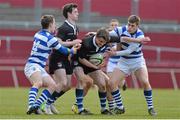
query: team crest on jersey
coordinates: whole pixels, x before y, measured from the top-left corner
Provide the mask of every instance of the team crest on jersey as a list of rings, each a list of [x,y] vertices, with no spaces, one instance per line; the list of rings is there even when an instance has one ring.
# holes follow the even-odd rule
[[[60,61],[58,64],[58,67],[62,67],[62,63]]]

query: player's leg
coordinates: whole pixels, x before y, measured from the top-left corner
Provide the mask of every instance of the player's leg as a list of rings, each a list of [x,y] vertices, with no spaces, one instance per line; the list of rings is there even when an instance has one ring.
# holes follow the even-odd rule
[[[56,87],[57,87],[55,82],[54,81],[51,77],[50,75],[47,74],[43,75],[42,79],[43,81],[43,86],[47,88],[43,90],[42,93],[35,103],[36,107],[38,107],[39,108],[41,104],[45,102],[50,96],[51,98],[52,93],[55,91]]]
[[[135,75],[137,78],[138,79],[139,79],[141,83],[143,88],[144,88],[144,95],[147,103],[148,109],[149,114],[153,116],[157,114],[154,109],[152,97],[152,89],[150,83],[149,84],[148,71],[146,65],[143,65],[141,68],[135,71]]]
[[[38,110],[39,110],[41,104],[43,103],[49,98],[56,88],[56,85],[54,81],[51,77],[51,76],[47,74],[47,73],[43,68],[39,67],[38,67],[40,71],[41,72],[38,72],[34,73],[31,77],[31,79],[35,79],[36,78],[37,80],[38,76],[40,78],[41,76],[42,86],[47,87],[47,89],[44,89],[39,97],[35,102],[33,106],[28,110],[27,114],[30,114],[34,112],[34,113],[38,114]]]
[[[39,68],[34,64],[26,64],[24,71],[26,76],[32,85],[32,86],[29,91],[28,106],[27,114],[31,114],[32,112],[32,110],[30,110],[34,105],[35,103],[39,88],[43,87],[42,86],[43,81],[42,83],[42,81],[41,72]]]
[[[108,78],[106,87],[107,89],[107,97],[109,109],[110,111],[114,110],[115,106],[115,101],[112,96],[111,94],[111,90],[109,86],[108,86],[110,81],[109,81],[112,76],[112,73],[114,69],[117,65],[117,63],[116,62],[112,62],[111,63],[110,58],[107,63],[106,70],[106,71]]]
[[[59,112],[56,108],[54,104],[57,99],[62,96],[65,92],[69,90],[71,88],[67,85],[69,85],[68,81],[69,81],[72,79],[68,80],[68,78],[71,78],[71,75],[66,75],[66,73],[65,69],[59,69],[55,71],[53,75],[54,80],[56,81],[57,87],[56,91],[53,92],[52,96],[48,100],[46,104],[46,109],[47,109],[46,113],[47,112],[46,114],[50,113],[48,114],[50,114],[54,113],[52,114],[59,114]]]
[[[120,80],[119,87],[120,89],[121,87],[124,92],[127,88],[127,84],[125,79],[121,81]]]
[[[74,70],[75,75],[77,79],[77,83],[75,92],[76,98],[76,103],[78,110],[73,109],[72,108],[73,112],[80,114],[92,114],[92,113],[83,107],[83,102],[84,94],[85,96],[87,92],[92,85],[92,81],[93,81],[90,77],[85,74],[83,68],[79,66],[76,66]],[[84,88],[86,89],[85,94],[84,92]],[[75,107],[74,105],[73,107]]]
[[[109,109],[111,111],[113,111],[115,107],[115,101],[112,96],[111,94],[111,90],[109,86],[108,86],[110,78],[112,77],[112,72],[108,72],[107,74],[109,78],[109,81],[108,79],[106,87],[107,91],[107,97]]]
[[[115,113],[118,114],[123,114],[125,112],[124,107],[122,103],[122,100],[120,91],[118,85],[119,81],[118,83],[119,80],[124,80],[125,76],[125,73],[120,70],[119,68],[115,68],[112,74],[112,78],[111,76],[109,83],[109,86],[111,90],[111,95],[112,93],[113,99],[114,99],[116,104],[116,108],[114,110]]]
[[[54,113],[55,114],[59,114],[59,111],[56,109],[54,104],[53,103],[67,91],[71,88],[71,77],[72,71],[71,66],[69,62],[70,61],[61,61],[59,62],[55,61],[55,63],[52,63],[51,62],[54,62],[52,61],[54,60],[50,61],[50,65],[49,67],[50,73],[54,74],[52,75],[54,79],[55,80],[57,85],[57,89],[54,91],[52,95],[48,100],[46,104],[45,111],[46,114],[50,114]],[[65,69],[68,68],[70,69]]]
[[[98,94],[100,99],[101,113],[102,114],[109,115],[113,114],[111,112],[106,109],[106,98],[107,94],[106,89],[106,80],[104,74],[104,72],[100,70],[95,70],[97,71],[90,72],[89,74],[92,79],[93,77],[94,83],[95,84],[97,85],[99,89],[98,90]]]
[[[109,60],[107,64],[106,71],[109,78],[113,77],[112,76],[112,74],[113,70],[117,67],[117,62],[115,61],[113,62]],[[110,89],[107,84],[107,98],[109,107],[109,109],[110,111],[114,109],[115,107],[115,102],[111,94]],[[122,80],[121,82],[120,80],[118,86],[119,84],[119,88],[122,88],[124,91],[126,88],[126,84],[125,80]],[[107,83],[108,85],[109,84],[109,80],[108,79]]]

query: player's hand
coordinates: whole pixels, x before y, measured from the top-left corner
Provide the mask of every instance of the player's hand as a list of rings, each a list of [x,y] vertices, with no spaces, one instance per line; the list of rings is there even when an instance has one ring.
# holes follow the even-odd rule
[[[98,66],[99,70],[100,69],[106,66],[106,63],[104,59],[103,62],[99,65]]]
[[[145,38],[139,38],[139,42],[142,44],[146,44],[148,42],[152,40],[148,37],[143,37]]]
[[[96,32],[87,32],[89,33],[85,34],[85,36],[96,35]]]
[[[115,56],[116,55],[116,51],[112,49],[111,48],[108,52],[107,50],[107,54],[110,56]]]
[[[72,54],[69,54],[68,57],[68,61],[71,62]]]
[[[80,39],[77,39],[73,40],[74,45],[77,44],[83,43],[82,42],[82,40]]]
[[[77,54],[77,50],[81,48],[81,44],[79,43],[77,44],[75,44],[71,49],[73,50],[73,54]]]
[[[74,54],[77,54],[77,50],[80,49],[81,45],[79,42],[78,44],[76,44],[72,47],[70,51],[71,51],[68,57],[68,59],[71,63],[71,59]]]

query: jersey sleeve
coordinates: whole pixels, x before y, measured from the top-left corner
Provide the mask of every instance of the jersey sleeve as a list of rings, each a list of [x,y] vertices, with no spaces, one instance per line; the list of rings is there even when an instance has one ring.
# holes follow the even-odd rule
[[[140,30],[138,30],[138,32],[136,34],[136,38],[143,38],[144,37],[144,33]]]
[[[50,39],[47,44],[49,48],[53,48],[57,50],[63,54],[68,55],[70,53],[70,49],[61,45],[58,41],[57,38],[54,37]]]
[[[88,50],[86,50],[84,45],[82,44],[81,48],[78,50],[78,55],[81,59],[86,58],[87,52],[86,51]]]
[[[115,29],[109,32],[110,36],[115,36],[120,37],[122,33],[122,27],[116,27]]]
[[[65,37],[66,31],[63,27],[59,27],[57,31],[57,32],[56,36],[61,39],[64,39]]]
[[[137,44],[131,44],[131,46],[130,44],[126,50],[117,51],[116,54],[118,56],[122,56],[131,54],[131,53],[139,48],[139,45]]]

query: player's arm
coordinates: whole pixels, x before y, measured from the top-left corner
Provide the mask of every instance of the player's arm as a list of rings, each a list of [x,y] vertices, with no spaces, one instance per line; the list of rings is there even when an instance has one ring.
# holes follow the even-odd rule
[[[64,39],[65,37],[68,33],[69,32],[68,29],[64,28],[65,27],[62,27],[58,28],[56,36],[60,44],[67,47],[70,47],[76,44],[78,44],[82,42],[82,40],[78,39],[76,39],[72,41],[70,39],[68,40],[63,41],[63,37]]]
[[[77,44],[75,45],[70,49],[61,45],[55,37],[54,37],[48,41],[48,46],[51,48],[53,48],[57,50],[63,54],[68,55],[68,54],[73,55],[77,53],[77,51],[81,46],[81,44]]]
[[[122,31],[122,27],[118,27],[113,30],[109,32],[110,37],[111,36],[114,36],[119,37],[120,40],[118,41],[132,42],[140,43],[143,44],[148,42],[152,40],[148,37],[144,37],[144,33],[143,32],[139,32],[140,36],[139,34],[138,38],[132,38],[128,36],[123,36]]]
[[[87,60],[87,52],[88,52],[86,48],[85,49],[84,45],[82,45],[78,52],[78,58],[80,63],[86,66],[91,68],[98,69],[98,67],[94,65]]]
[[[134,38],[123,36],[121,37],[121,41],[131,42],[142,43],[143,43],[143,44],[148,42],[152,40],[148,37],[146,37]]]
[[[113,50],[107,52],[111,55],[109,56],[122,56],[131,54],[132,52],[136,50],[139,46],[137,45],[132,45],[128,46],[129,47],[125,50],[117,51],[113,51]]]
[[[72,41],[68,40],[64,41],[62,39],[58,38],[57,38],[59,42],[61,45],[69,47],[72,46],[76,44],[78,44],[82,42],[82,40],[78,39],[76,39]]]
[[[79,56],[79,62],[84,65],[91,68],[98,69],[99,69],[98,66],[96,66],[91,63],[86,59],[84,58],[80,58]]]

